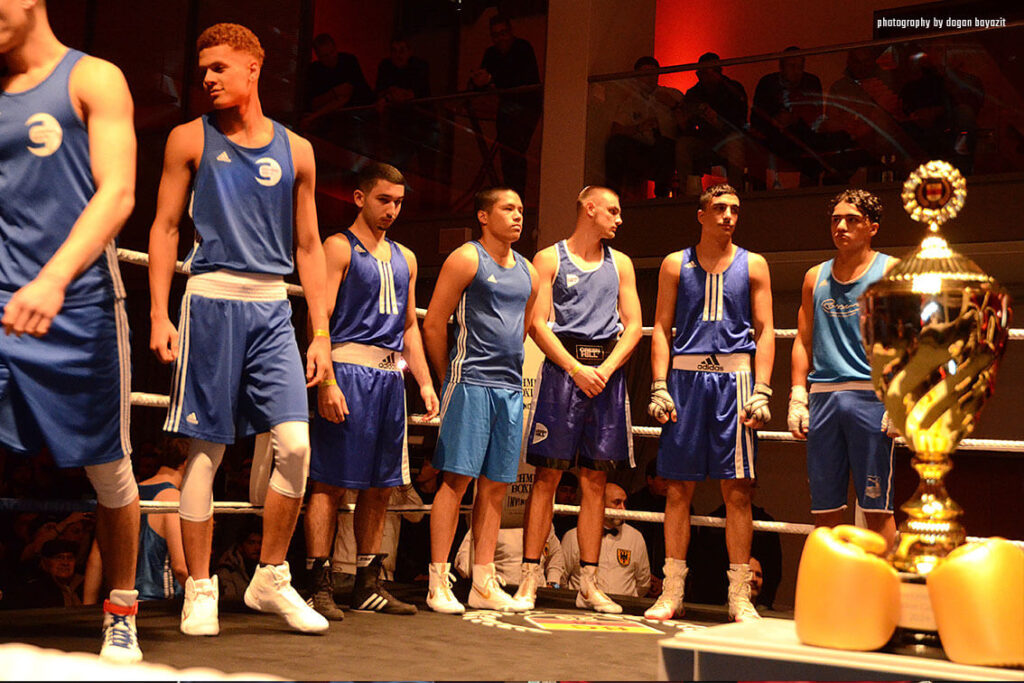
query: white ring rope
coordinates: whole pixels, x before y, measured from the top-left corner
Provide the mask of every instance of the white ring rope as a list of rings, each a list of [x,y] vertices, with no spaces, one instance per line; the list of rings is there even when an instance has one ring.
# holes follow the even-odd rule
[[[119,260],[125,262],[148,267],[149,261],[148,253],[119,248],[118,252]],[[796,337],[797,330],[792,328],[777,328],[774,335],[778,339],[792,339]],[[1011,328],[1009,332],[1009,340],[1024,340],[1024,328]],[[296,296],[303,296],[302,286],[288,283],[287,286],[289,295]],[[188,270],[182,261],[176,261],[176,272],[183,274],[188,274]],[[643,335],[648,336],[652,335],[653,327],[642,327]],[[416,308],[418,318],[423,318],[427,309]]]

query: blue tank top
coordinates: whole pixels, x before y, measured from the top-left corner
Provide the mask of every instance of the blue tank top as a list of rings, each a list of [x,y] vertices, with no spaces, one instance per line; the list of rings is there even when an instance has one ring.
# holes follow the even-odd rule
[[[515,264],[508,268],[500,267],[479,243],[472,243],[478,253],[478,267],[474,278],[463,292],[455,312],[456,328],[456,342],[451,351],[447,381],[518,390],[522,390],[522,367],[524,356],[525,309],[532,289],[529,267],[525,258],[513,250]]]
[[[294,225],[293,202],[294,169],[287,129],[273,120],[273,140],[261,148],[248,148],[237,145],[220,132],[209,115],[203,115],[204,149],[194,180],[190,212],[197,230],[196,243],[187,261],[191,273],[203,273],[223,269],[264,274],[287,275],[293,271],[292,246]]]
[[[410,277],[410,271],[403,253],[396,243],[386,239],[391,256],[389,261],[380,261],[369,252],[351,230],[343,232],[351,247],[351,257],[346,276],[339,289],[330,325],[332,343],[355,342],[399,351],[403,349]]]
[[[844,283],[837,281],[832,275],[833,259],[821,264],[814,289],[814,309],[812,342],[813,369],[808,378],[809,382],[832,382],[863,381],[871,379],[871,370],[862,341],[859,318],[860,309],[858,298],[872,284],[883,276],[890,257],[876,252],[867,270],[855,281]]]
[[[140,533],[135,586],[141,600],[160,600],[183,596],[184,591],[173,575],[166,540],[154,531],[148,523],[148,514],[142,514],[140,521]],[[155,499],[160,492],[169,488],[176,488],[169,481],[155,484],[138,485],[140,500],[150,501]]]
[[[723,273],[709,274],[700,266],[694,246],[683,251],[676,302],[675,325],[676,330],[672,345],[672,354],[737,353],[753,353],[756,349],[753,333],[751,309],[748,258],[747,250],[737,247],[733,260]]]
[[[566,335],[594,340],[606,340],[614,338],[621,330],[618,308],[619,276],[611,248],[603,244],[604,259],[598,267],[590,271],[579,268],[570,257],[564,240],[557,243],[558,269],[552,287],[552,306],[554,318],[552,329],[556,335]]]
[[[0,292],[12,293],[34,279],[63,243],[96,190],[91,170],[88,131],[71,102],[68,85],[71,71],[84,54],[70,48],[54,69],[44,80],[28,90],[14,93],[0,91]],[[67,287],[64,306],[86,305],[124,296],[114,242],[110,241],[101,256]]]

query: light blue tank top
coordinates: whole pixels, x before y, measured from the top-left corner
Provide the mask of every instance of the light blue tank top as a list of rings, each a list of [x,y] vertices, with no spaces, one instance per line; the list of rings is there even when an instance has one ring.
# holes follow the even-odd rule
[[[558,270],[552,286],[552,296],[554,319],[552,330],[557,335],[565,335],[593,340],[606,340],[614,338],[621,330],[618,306],[619,276],[611,249],[608,245],[603,245],[604,259],[598,267],[590,271],[580,269],[570,257],[564,240],[556,243],[558,258]]]
[[[270,143],[259,148],[247,148],[235,144],[219,131],[210,115],[203,115],[204,149],[194,181],[190,213],[197,229],[197,242],[186,262],[193,274],[223,269],[264,274],[287,275],[293,271],[292,250],[294,223],[293,203],[294,169],[287,131],[280,123],[273,121],[274,136]]]
[[[388,262],[378,261],[349,229],[344,233],[351,247],[351,257],[346,276],[339,289],[330,325],[332,343],[355,342],[399,351],[403,349],[410,277],[409,267],[401,250],[393,241],[386,240],[392,254]]]
[[[162,600],[183,595],[184,590],[174,577],[170,567],[170,560],[166,540],[154,531],[148,523],[148,514],[142,514],[140,521],[140,532],[135,587],[139,592],[139,600]],[[140,500],[149,501],[155,500],[157,494],[169,488],[176,488],[169,481],[156,484],[139,485]]]
[[[821,264],[814,290],[814,309],[812,342],[813,356],[813,369],[808,378],[809,382],[838,382],[871,380],[871,370],[862,341],[859,318],[860,308],[858,298],[872,284],[883,276],[890,257],[876,252],[871,264],[862,276],[853,282],[840,283],[832,275],[833,259]]]
[[[683,251],[676,302],[675,326],[676,330],[672,345],[672,354],[739,353],[753,353],[756,349],[753,333],[751,309],[748,258],[747,250],[737,247],[733,260],[723,273],[709,274],[700,266],[694,246]]]
[[[514,251],[515,264],[508,268],[500,267],[479,243],[472,243],[478,253],[478,267],[474,278],[463,292],[455,312],[456,328],[456,339],[450,354],[447,381],[518,390],[522,390],[522,368],[524,353],[525,308],[531,292],[531,281],[528,263],[523,256]]]
[[[91,170],[88,131],[71,102],[68,86],[72,69],[85,54],[69,49],[49,76],[34,87],[18,93],[0,92],[0,292],[12,293],[33,279],[63,243],[96,190]],[[65,293],[65,306],[85,305],[124,297],[115,248],[112,241],[100,257],[70,284]]]

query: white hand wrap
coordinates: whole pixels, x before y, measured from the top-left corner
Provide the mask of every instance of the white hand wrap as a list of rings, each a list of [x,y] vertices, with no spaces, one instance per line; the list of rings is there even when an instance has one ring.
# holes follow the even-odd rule
[[[892,438],[899,436],[899,433],[889,416],[887,409],[883,414],[880,426],[880,431]]]
[[[809,428],[808,394],[806,388],[801,385],[794,385],[791,390],[787,419],[787,427],[792,432],[798,432],[806,434]]]
[[[767,385],[763,383],[755,383],[754,388],[754,392],[743,406],[743,411],[748,419],[753,419],[763,424],[768,422],[771,416],[768,404],[772,394],[771,388]]]
[[[665,380],[657,380],[652,383],[650,401],[648,407],[649,414],[660,422],[664,420],[670,419],[671,415],[675,410],[675,404],[667,388],[667,384]]]

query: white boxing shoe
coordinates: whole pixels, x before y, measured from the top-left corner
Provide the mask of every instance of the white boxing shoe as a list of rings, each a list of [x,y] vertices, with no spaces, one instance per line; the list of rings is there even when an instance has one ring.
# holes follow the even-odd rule
[[[330,626],[326,618],[311,607],[300,597],[291,584],[291,576],[288,562],[278,565],[268,565],[258,566],[244,595],[245,604],[252,609],[263,612],[276,614],[284,618],[291,628],[304,633],[325,633]]]
[[[191,577],[187,579],[185,586],[185,596],[182,609],[180,628],[181,632],[187,635],[200,636],[215,636],[219,634],[218,606],[219,589],[217,576],[210,578],[196,580]]]

